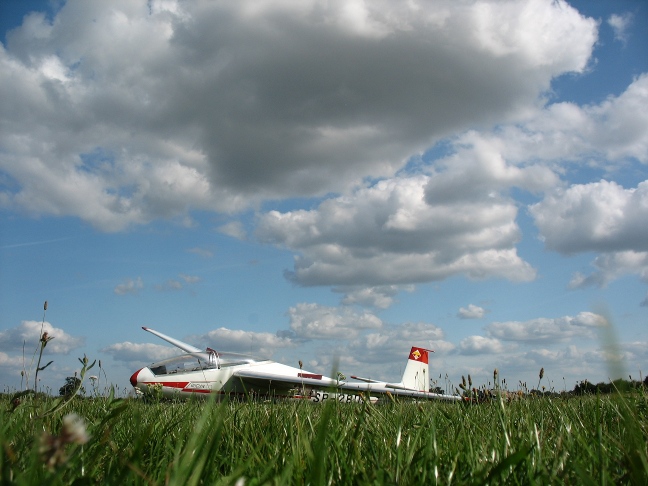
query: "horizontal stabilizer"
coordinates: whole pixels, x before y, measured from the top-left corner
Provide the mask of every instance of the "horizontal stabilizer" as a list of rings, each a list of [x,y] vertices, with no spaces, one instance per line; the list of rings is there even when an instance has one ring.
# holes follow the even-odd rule
[[[411,388],[407,387],[397,384],[385,384],[386,389],[387,388],[401,390],[415,391],[416,392],[421,391]]]
[[[352,375],[351,378],[357,380],[362,381],[368,383],[381,383],[380,381],[367,378],[360,377]]]
[[[419,399],[431,400],[454,401],[461,401],[464,399],[459,396],[438,394],[430,392],[422,391],[418,391],[398,389],[394,389],[390,393],[396,396],[400,396]]]

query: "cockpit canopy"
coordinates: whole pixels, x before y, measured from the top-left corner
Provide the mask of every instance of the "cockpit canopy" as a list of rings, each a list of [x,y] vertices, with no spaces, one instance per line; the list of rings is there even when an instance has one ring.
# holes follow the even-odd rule
[[[249,364],[262,362],[267,360],[254,358],[243,354],[225,352],[221,354],[219,351],[213,361],[208,362],[198,358],[190,354],[186,354],[174,357],[151,364],[149,368],[156,376],[163,375],[191,372],[217,368],[221,368],[239,365]]]

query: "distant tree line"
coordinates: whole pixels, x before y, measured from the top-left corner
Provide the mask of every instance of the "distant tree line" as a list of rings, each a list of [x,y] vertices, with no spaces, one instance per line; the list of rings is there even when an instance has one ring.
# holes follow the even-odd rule
[[[485,387],[475,388],[470,388],[460,385],[461,390],[455,389],[456,394],[462,394],[467,397],[472,397],[478,400],[484,400],[498,396],[498,393],[502,393],[509,397],[535,396],[556,397],[604,394],[609,394],[617,392],[626,392],[638,390],[648,390],[648,376],[642,381],[634,380],[629,376],[630,380],[622,379],[617,379],[607,383],[601,382],[594,384],[586,379],[577,383],[572,390],[558,391],[553,388],[548,389],[543,386],[542,389],[535,389],[527,390],[524,384],[521,391],[511,391],[506,387],[501,387],[497,389],[490,389]],[[443,395],[447,393],[439,386],[432,387],[428,388],[430,392]]]
[[[609,394],[617,391],[622,392],[639,389],[643,387],[648,389],[648,376],[643,381],[619,379],[606,383],[601,382],[594,384],[586,380],[579,382],[571,392],[576,395],[601,394]]]

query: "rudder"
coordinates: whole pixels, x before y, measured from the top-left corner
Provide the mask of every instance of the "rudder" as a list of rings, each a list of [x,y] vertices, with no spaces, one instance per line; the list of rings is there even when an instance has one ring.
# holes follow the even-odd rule
[[[407,364],[403,376],[401,384],[404,387],[421,391],[429,391],[429,367],[428,354],[430,352],[426,349],[417,347],[412,347],[410,351]]]

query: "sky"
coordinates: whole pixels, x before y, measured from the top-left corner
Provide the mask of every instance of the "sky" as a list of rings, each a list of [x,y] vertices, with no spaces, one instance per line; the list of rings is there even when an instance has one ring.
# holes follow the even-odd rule
[[[648,4],[642,1],[452,0],[394,2],[351,0],[186,1],[164,0],[0,1],[0,384],[5,391],[33,387],[40,331],[53,337],[44,350],[38,388],[53,393],[80,368],[79,357],[102,362],[90,372],[126,393],[133,371],[179,352],[140,328],[145,325],[199,347],[248,353],[328,375],[333,371],[399,381],[411,345],[433,349],[429,370],[435,385],[450,390],[469,374],[475,384],[492,385],[494,368],[510,389],[538,386],[540,368],[545,368],[541,386],[560,391],[586,379],[592,382],[648,374],[648,49]]]

